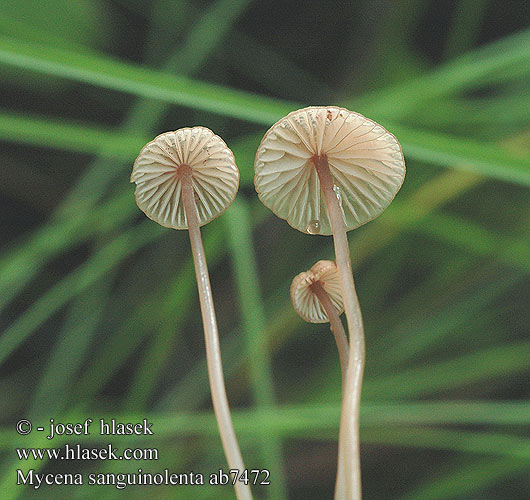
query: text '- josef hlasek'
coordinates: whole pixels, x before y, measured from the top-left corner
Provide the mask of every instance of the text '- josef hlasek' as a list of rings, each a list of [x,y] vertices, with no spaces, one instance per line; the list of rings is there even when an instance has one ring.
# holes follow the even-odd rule
[[[107,421],[103,418],[99,420],[99,435],[153,435],[152,424],[146,419],[138,423],[127,423],[117,422],[114,418]],[[82,423],[56,423],[53,418],[50,419],[48,439],[52,439],[56,436],[68,435],[89,435],[91,427],[93,423],[93,419],[87,419]],[[40,426],[37,430],[42,430]]]

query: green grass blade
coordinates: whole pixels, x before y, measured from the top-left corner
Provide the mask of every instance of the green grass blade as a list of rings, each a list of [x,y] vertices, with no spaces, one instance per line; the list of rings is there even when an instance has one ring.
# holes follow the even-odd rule
[[[523,281],[524,276],[507,273],[500,277],[496,277],[485,284],[479,281],[472,282],[473,273],[469,272],[466,277],[474,286],[462,291],[458,290],[449,293],[455,298],[438,311],[432,311],[428,314],[418,315],[412,314],[385,335],[387,345],[393,345],[391,350],[386,349],[379,361],[382,366],[405,366],[417,360],[421,355],[432,351],[433,347],[449,342],[448,337],[460,331],[476,317],[492,306],[505,293]]]
[[[369,110],[376,116],[384,116],[390,119],[400,117],[412,111],[419,109],[421,105],[430,100],[472,89],[484,84],[504,80],[511,77],[514,69],[516,69],[516,77],[524,76],[528,77],[530,64],[530,30],[525,30],[492,43],[486,46],[467,53],[423,75],[393,87],[375,91],[353,102],[362,110]]]
[[[0,37],[0,62],[12,66],[82,82],[93,85],[138,95],[144,97],[212,112],[265,125],[271,124],[295,107],[273,99],[208,83],[195,81],[183,76],[172,75],[144,67],[118,61],[101,55],[77,53],[55,47],[46,47]]]
[[[462,498],[477,498],[477,494],[500,480],[519,474],[528,469],[527,460],[508,457],[473,457],[472,461],[467,456],[465,460],[459,460],[446,469],[440,474],[436,474],[426,482],[418,486],[411,491],[397,498],[400,500],[456,500]]]
[[[530,341],[520,341],[504,345],[489,347],[448,360],[432,363],[428,366],[413,367],[390,375],[365,380],[363,388],[363,395],[368,400],[413,398],[436,394],[466,386],[481,381],[492,381],[500,377],[504,379],[521,375],[529,370],[528,361],[530,357]]]
[[[530,425],[530,402],[526,401],[425,401],[403,402],[366,402],[361,410],[362,420],[367,425],[379,425],[383,426],[404,425],[490,425],[525,426]]]
[[[107,128],[92,126],[88,124],[70,123],[63,120],[57,120],[49,118],[42,118],[6,112],[0,112],[0,136],[3,140],[41,147],[42,146],[81,153],[96,154],[107,158],[131,160],[145,144],[145,137],[133,135],[129,132],[122,132]]]
[[[406,158],[412,159],[430,164],[443,166],[472,172],[491,178],[523,185],[530,186],[530,154],[518,155],[499,146],[479,142],[468,138],[462,139],[455,136],[423,130],[413,129],[399,125],[393,125],[388,128],[397,136],[402,144]]]
[[[71,381],[78,375],[79,367],[85,358],[98,327],[104,310],[109,300],[113,273],[110,273],[89,287],[76,298],[68,312],[64,324],[57,339],[56,344],[50,355],[45,369],[39,379],[29,414],[39,416],[63,413],[66,409],[66,404],[69,398]]]
[[[47,319],[73,297],[96,281],[126,256],[131,254],[142,246],[160,236],[161,231],[160,227],[149,221],[136,228],[130,229],[119,236],[96,252],[81,266],[46,292],[7,328],[0,339],[0,364]]]
[[[442,213],[432,213],[426,216],[424,224],[418,225],[415,229],[423,234],[444,242],[446,244],[457,246],[475,255],[493,258],[526,274],[530,273],[530,247],[527,236],[528,230],[523,228],[521,238],[501,236],[476,224],[453,215],[449,216]],[[396,210],[391,217],[402,218]]]
[[[471,48],[480,34],[480,29],[485,17],[489,0],[459,0],[453,15],[453,20],[447,38],[444,52],[446,59],[450,59],[457,55],[462,53]]]
[[[132,197],[131,186],[124,190],[108,203],[93,212],[83,213],[64,221],[55,221],[42,227],[32,235],[31,239],[6,251],[0,259],[0,279],[4,292],[0,297],[0,309],[4,308],[9,302],[39,271],[50,260],[61,252],[71,249],[75,244],[83,243],[97,234],[103,234],[125,224],[132,216],[132,210],[135,205]],[[98,224],[93,223],[98,220]]]
[[[248,204],[239,196],[225,215],[225,223],[228,231],[232,257],[232,265],[238,290],[238,296],[240,312],[242,319],[242,332],[245,338],[246,348],[246,354],[255,406],[259,408],[268,408],[274,406],[275,399],[271,364],[269,358],[270,352],[267,346],[268,339],[264,336],[266,318],[252,242],[252,220],[250,216]],[[284,475],[284,465],[281,439],[263,428],[260,441],[264,460],[272,475],[275,479],[271,486],[267,496],[271,500],[279,498],[288,499],[286,483]]]
[[[507,456],[513,458],[530,459],[530,440],[518,435],[489,432],[477,432],[430,428],[412,427],[403,428],[395,427],[389,428],[366,429],[361,435],[363,442],[415,448],[425,448],[478,454]]]

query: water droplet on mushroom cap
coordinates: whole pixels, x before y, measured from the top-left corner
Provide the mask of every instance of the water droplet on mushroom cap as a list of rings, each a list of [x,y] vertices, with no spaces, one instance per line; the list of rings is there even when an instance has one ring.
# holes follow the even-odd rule
[[[320,224],[319,220],[314,219],[309,222],[306,231],[309,234],[320,234]]]

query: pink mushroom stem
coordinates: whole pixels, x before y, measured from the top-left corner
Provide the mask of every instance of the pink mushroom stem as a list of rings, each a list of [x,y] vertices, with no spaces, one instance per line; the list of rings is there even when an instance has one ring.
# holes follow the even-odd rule
[[[330,297],[320,282],[321,281],[314,281],[310,286],[312,290],[322,305],[327,315],[330,322],[330,328],[334,336],[336,342],[340,360],[342,376],[342,384],[344,388],[345,383],[346,369],[347,369],[349,348],[346,334],[338,313],[332,302]]]
[[[217,419],[225,455],[230,469],[236,469],[243,472],[245,468],[233,426],[224,381],[219,338],[215,312],[209,276],[201,234],[192,178],[192,171],[189,165],[181,164],[177,171],[181,181],[181,193],[186,216],[195,267],[205,338],[208,371],[214,411]],[[249,486],[240,481],[235,481],[235,488],[237,500],[252,500],[252,494]]]
[[[331,173],[326,154],[313,156],[313,162],[317,172],[328,211],[333,234],[336,262],[341,282],[345,312],[347,319],[350,341],[350,348],[343,394],[343,399],[340,423],[337,479],[335,493],[335,500],[361,500],[361,472],[360,461],[359,416],[360,401],[365,354],[364,330],[361,311],[354,283],[346,228],[338,196],[334,189],[334,181]]]

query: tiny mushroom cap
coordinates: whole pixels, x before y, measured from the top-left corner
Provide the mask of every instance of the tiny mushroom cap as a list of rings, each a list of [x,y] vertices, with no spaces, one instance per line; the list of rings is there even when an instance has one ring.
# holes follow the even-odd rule
[[[131,181],[136,183],[135,195],[138,206],[148,217],[166,227],[177,229],[188,229],[187,220],[181,194],[181,179],[179,173],[179,167],[184,164],[190,167],[199,221],[199,225],[204,225],[225,211],[234,200],[239,185],[239,172],[236,166],[233,154],[224,141],[207,128],[198,126],[191,128],[184,128],[159,135],[142,149],[134,164]]]
[[[390,203],[403,183],[405,172],[404,159],[400,145],[396,138],[380,125],[358,113],[342,108],[330,106],[326,107],[309,107],[292,112],[272,126],[265,135],[257,151],[255,162],[255,186],[261,201],[279,217],[285,219],[292,227],[309,234],[332,234],[331,226],[325,201],[320,188],[320,183],[313,161],[315,157],[326,156],[335,185],[334,189],[341,203],[346,229],[354,229],[378,216]]]
[[[333,305],[336,309],[339,316],[344,310],[340,280],[335,262],[326,260],[320,260],[308,271],[302,272],[293,279],[290,291],[292,303],[296,311],[305,321],[313,323],[325,323],[330,321],[325,310],[311,286],[316,282],[319,282],[323,289],[329,296]]]

